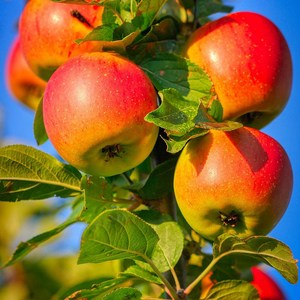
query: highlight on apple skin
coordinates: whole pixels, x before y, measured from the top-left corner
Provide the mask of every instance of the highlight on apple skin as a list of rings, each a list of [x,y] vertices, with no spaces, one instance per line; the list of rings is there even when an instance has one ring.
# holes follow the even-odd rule
[[[36,110],[44,91],[46,86],[46,82],[40,78],[32,71],[28,65],[21,48],[20,45],[19,35],[14,40],[9,50],[8,55],[6,61],[5,76],[7,89],[16,100],[33,110]]]
[[[150,154],[156,142],[158,135],[158,126],[143,120],[148,113],[157,108],[157,94],[150,80],[142,70],[132,62],[116,54],[105,52],[96,52],[81,55],[71,59],[57,69],[49,80],[45,91],[43,103],[43,113],[45,128],[50,140],[60,155],[68,162],[80,170],[95,176],[111,176],[125,172],[143,162]]]
[[[251,12],[235,12],[208,23],[196,30],[185,44],[184,55],[205,70],[212,80],[216,94],[223,107],[225,119],[237,120],[247,126],[259,129],[265,126],[281,113],[288,101],[291,91],[293,75],[291,54],[284,36],[275,24],[265,17],[259,14]]]
[[[254,235],[267,235],[281,219],[287,208],[291,197],[293,184],[293,173],[289,158],[285,150],[275,139],[256,129],[244,127],[228,132],[213,130],[202,137],[191,140],[185,147],[179,157],[174,174],[174,192],[179,207],[184,217],[191,227],[203,237],[212,241],[221,234],[226,232],[236,234],[242,238]]]
[[[72,4],[60,3],[56,3],[50,0],[32,0],[27,2],[20,16],[19,27],[20,38],[23,51],[28,64],[37,75],[47,81],[52,74],[58,67],[69,59],[83,53],[101,50],[98,41],[89,41],[78,44],[76,41],[83,38],[96,27],[102,25],[102,20],[103,6]]]

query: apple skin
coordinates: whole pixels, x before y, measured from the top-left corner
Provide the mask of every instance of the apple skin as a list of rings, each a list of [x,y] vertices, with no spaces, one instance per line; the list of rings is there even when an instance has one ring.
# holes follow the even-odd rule
[[[279,115],[286,105],[290,95],[293,75],[291,54],[286,40],[276,25],[264,16],[251,12],[236,12],[206,24],[195,31],[188,40],[184,51],[184,55],[205,70],[212,80],[217,96],[223,107],[223,118],[240,121],[245,125],[259,129],[271,122],[275,117]]]
[[[25,6],[21,14],[19,24],[20,39],[25,57],[29,65],[36,74],[45,80],[49,79],[55,69],[70,58],[86,52],[96,51],[100,50],[100,44],[96,41],[90,41],[79,44],[75,42],[77,39],[84,38],[95,27],[102,25],[102,19],[103,7],[101,6],[56,3],[50,0],[30,0]]]
[[[26,61],[23,54],[20,44],[19,35],[14,40],[9,50],[6,62],[5,76],[7,88],[13,97],[26,106],[36,111],[36,109],[40,101],[46,86],[46,82],[40,78],[31,70]]]
[[[156,142],[158,135],[158,127],[151,123],[146,122],[144,118],[148,113],[157,108],[157,94],[150,80],[140,68],[129,60],[115,54],[104,52],[95,52],[81,55],[71,59],[56,70],[49,80],[44,94],[43,107],[43,112],[45,128],[50,140],[60,155],[68,162],[79,169],[89,174],[97,176],[110,176],[122,173],[136,166],[145,160],[151,152]]]
[[[289,158],[281,145],[273,138],[254,128],[243,127],[229,132],[212,130],[204,136],[190,141],[185,147],[180,155],[175,169],[174,180],[174,192],[179,207],[186,220],[195,231],[208,240],[213,240],[221,234],[226,232],[235,234],[242,238],[254,235],[266,235],[272,230],[282,217],[288,206],[292,192],[293,182],[293,173]]]
[[[251,283],[258,291],[261,300],[286,300],[286,296],[285,295],[278,284],[277,283],[270,275],[263,270],[258,267],[251,267],[251,272],[253,276],[253,281],[252,279]]]

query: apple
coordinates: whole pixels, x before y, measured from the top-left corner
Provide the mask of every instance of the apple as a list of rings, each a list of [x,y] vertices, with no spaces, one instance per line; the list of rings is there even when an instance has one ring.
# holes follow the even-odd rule
[[[273,138],[257,129],[247,127],[243,127],[229,132],[212,130],[204,136],[192,140],[188,143],[180,154],[175,170],[174,179],[174,192],[179,207],[186,220],[195,231],[208,240],[213,240],[221,234],[226,232],[235,234],[242,238],[254,235],[266,235],[272,230],[282,217],[288,206],[292,192],[293,182],[293,173],[289,158],[283,147]]]
[[[38,77],[29,67],[24,57],[22,50],[20,46],[19,35],[14,40],[9,50],[6,62],[5,76],[7,88],[13,97],[21,102],[35,111],[40,101],[46,86],[46,82]]]
[[[261,300],[286,300],[286,298],[282,290],[276,281],[265,271],[258,267],[251,267],[251,272],[253,276],[253,281],[252,279],[251,283],[257,290],[259,294]]]
[[[22,48],[26,59],[29,65],[35,73],[43,79],[48,80],[53,72],[59,66],[70,58],[86,52],[95,51],[101,49],[98,41],[90,41],[79,44],[76,43],[76,40],[83,38],[96,27],[102,25],[102,18],[103,8],[102,6],[56,3],[50,0],[30,0],[25,6],[20,16],[19,29]]]
[[[271,122],[275,117],[279,115],[286,105],[290,95],[292,83],[292,60],[288,45],[283,35],[274,23],[262,15],[251,12],[236,12],[206,24],[195,31],[188,40],[184,52],[185,56],[205,70],[212,80],[216,94],[223,107],[223,118],[241,121],[244,125],[259,129]]]
[[[267,272],[260,268],[255,266],[250,269],[251,274],[253,278],[250,283],[257,289],[259,296],[261,300],[286,300],[285,295],[282,290],[278,284]],[[212,279],[213,272],[211,271],[202,279],[201,284],[201,299],[205,299],[208,295],[209,291],[218,281]]]
[[[122,173],[136,166],[145,160],[151,152],[156,142],[158,135],[158,126],[147,122],[143,119],[148,113],[157,108],[157,94],[150,80],[142,70],[132,62],[116,54],[105,52],[95,52],[80,55],[69,60],[55,71],[49,80],[44,94],[43,107],[43,112],[45,128],[50,140],[60,155],[68,162],[79,169],[89,174],[97,176],[110,176]]]

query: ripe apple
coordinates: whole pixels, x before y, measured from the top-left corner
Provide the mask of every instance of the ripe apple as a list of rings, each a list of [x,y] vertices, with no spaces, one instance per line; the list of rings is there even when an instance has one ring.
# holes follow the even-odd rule
[[[140,68],[130,61],[116,54],[104,52],[96,52],[92,53],[86,53],[71,59],[57,69],[49,80],[44,94],[43,109],[45,128],[49,138],[60,155],[68,162],[84,172],[98,176],[110,176],[122,173],[140,164],[151,152],[158,137],[158,127],[151,123],[146,122],[144,118],[148,113],[157,108],[157,94],[150,80]]]
[[[46,82],[37,76],[29,67],[25,59],[22,51],[20,45],[19,36],[17,36],[10,47],[6,63],[6,71],[5,75],[7,87],[10,92],[12,96],[31,109],[36,110],[38,104],[43,94],[44,90],[46,86]]]
[[[261,269],[257,267],[252,267],[251,270],[253,277],[253,279],[251,283],[258,291],[261,300],[286,300],[286,298],[283,292],[280,287],[274,279],[267,273]]]
[[[83,53],[99,50],[99,43],[96,41],[90,41],[79,44],[75,42],[77,39],[84,38],[95,27],[102,25],[102,20],[103,6],[79,5],[60,3],[56,3],[50,0],[30,0],[25,6],[20,17],[19,28],[21,43],[25,57],[29,65],[37,75],[46,80],[48,80],[52,73],[60,65],[70,58]]]
[[[224,119],[231,119],[239,121],[245,125],[259,129],[271,122],[284,108],[289,98],[292,82],[292,58],[286,40],[280,31],[270,20],[263,16],[252,12],[236,12],[206,24],[195,31],[187,42],[184,55],[204,69],[210,77],[214,85],[215,91],[223,107]]]
[[[281,145],[271,137],[254,128],[243,127],[233,131],[227,132],[212,130],[205,136],[191,140],[185,147],[179,157],[174,174],[174,191],[178,205],[185,219],[195,231],[208,240],[213,240],[219,235],[225,232],[236,234],[242,238],[254,235],[266,235],[272,230],[282,217],[289,203],[292,191],[293,181],[293,175],[291,165],[287,154]]]

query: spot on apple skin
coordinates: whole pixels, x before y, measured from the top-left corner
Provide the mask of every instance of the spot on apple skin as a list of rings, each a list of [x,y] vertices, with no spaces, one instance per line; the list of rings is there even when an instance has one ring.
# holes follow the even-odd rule
[[[124,153],[124,151],[121,147],[120,144],[114,144],[112,145],[108,145],[101,149],[101,152],[105,154],[105,162],[108,162],[115,157],[117,157],[121,158],[122,156],[119,154]]]

